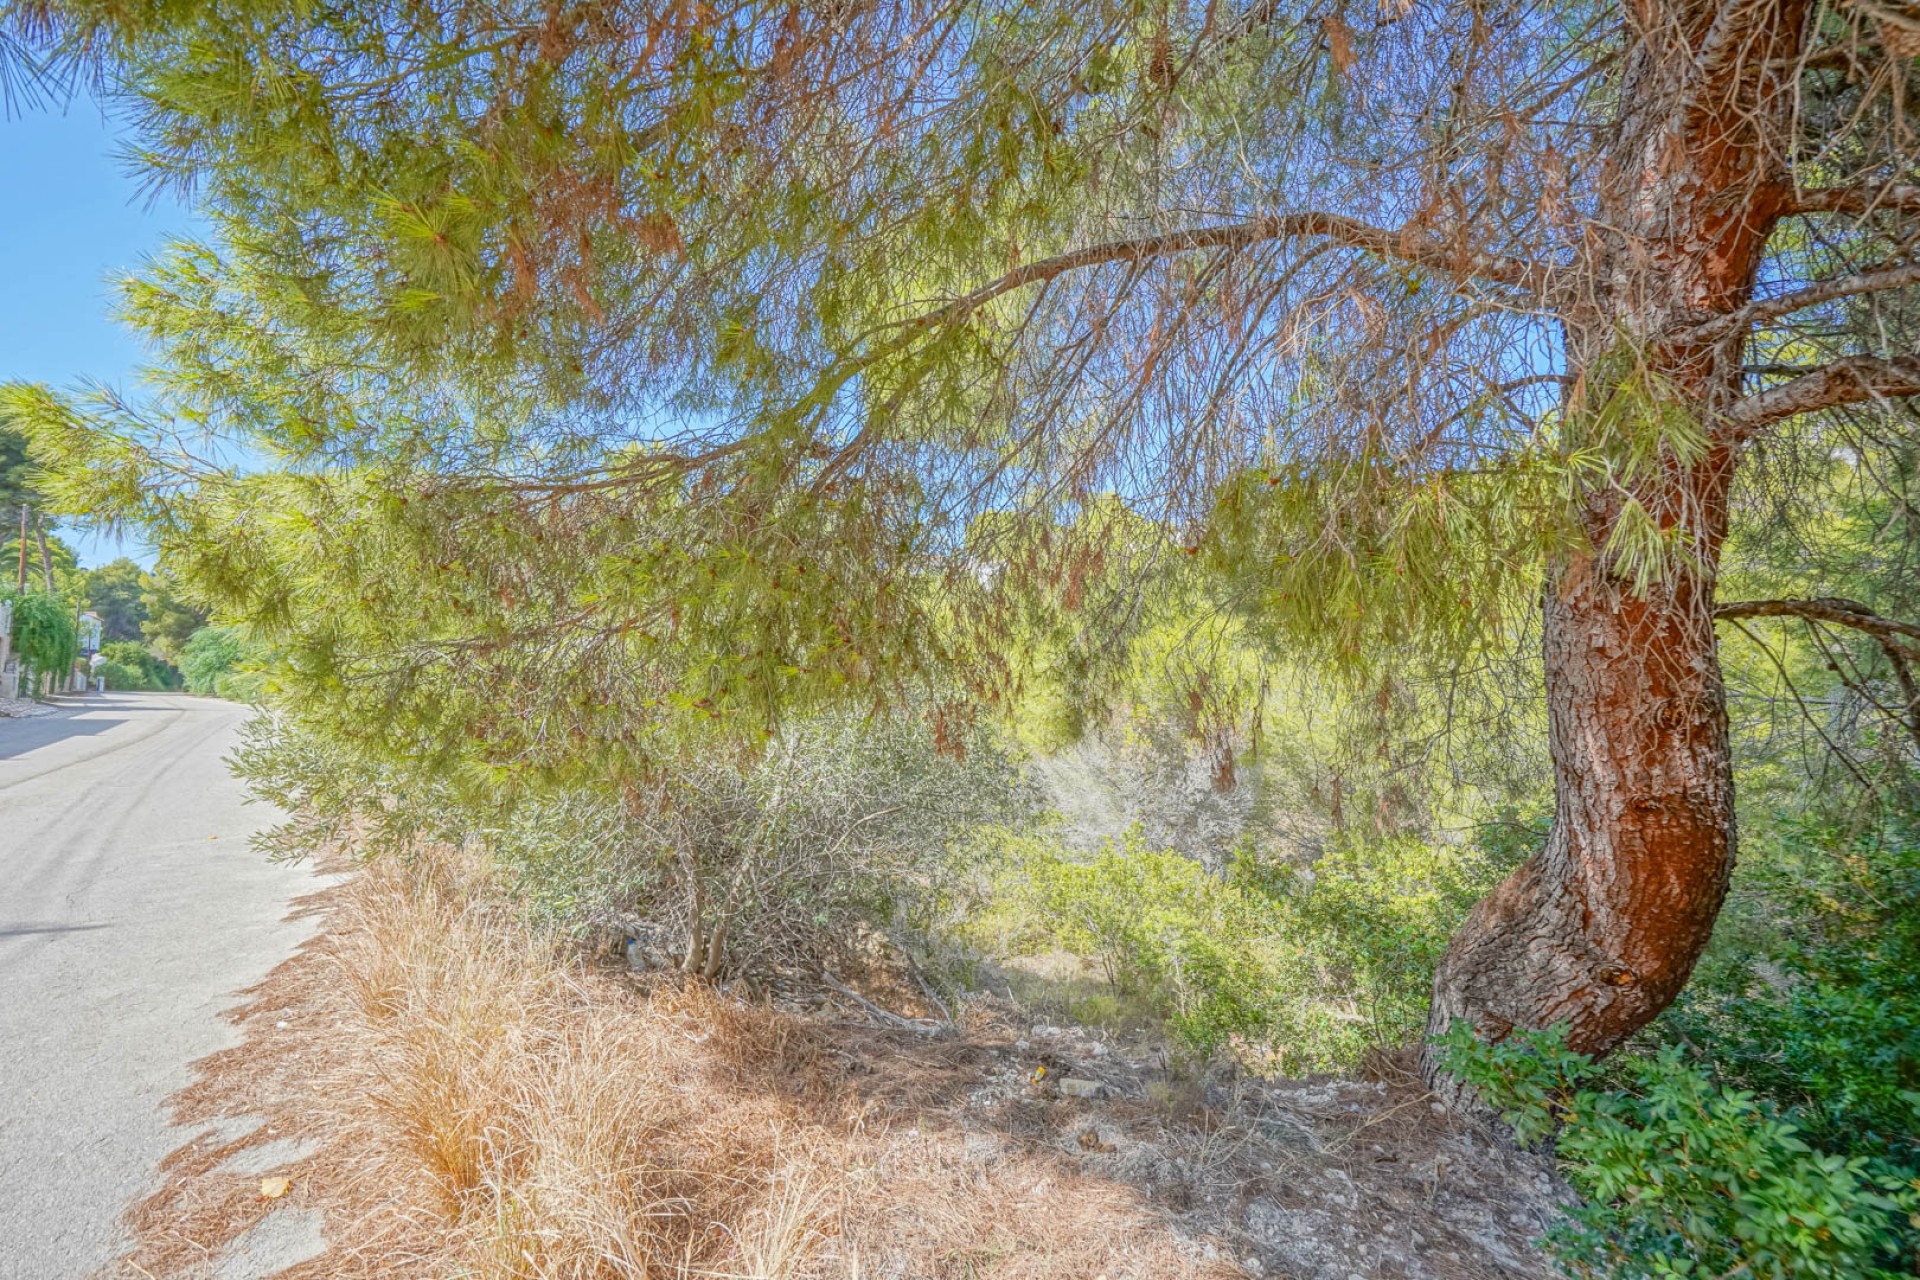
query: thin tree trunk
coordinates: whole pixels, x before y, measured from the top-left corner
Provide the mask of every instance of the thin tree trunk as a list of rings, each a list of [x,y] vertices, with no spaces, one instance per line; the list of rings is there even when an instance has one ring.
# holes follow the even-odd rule
[[[1739,445],[1727,438],[1690,466],[1673,456],[1631,496],[1684,546],[1666,578],[1636,597],[1600,553],[1625,501],[1620,491],[1593,494],[1583,513],[1591,550],[1555,567],[1544,603],[1544,664],[1557,811],[1546,845],[1472,912],[1438,968],[1428,1026],[1429,1040],[1464,1018],[1485,1038],[1565,1023],[1571,1048],[1601,1056],[1652,1019],[1680,992],[1708,941],[1734,865],[1736,840],[1728,725],[1712,621],[1713,587]],[[1720,413],[1738,394],[1744,333],[1690,341],[1690,331],[1747,303],[1787,185],[1779,141],[1788,133],[1791,65],[1805,26],[1805,0],[1735,0],[1730,4],[1648,5],[1634,11],[1642,35],[1623,73],[1621,105],[1575,296],[1562,300],[1574,386],[1567,419],[1576,423],[1582,397],[1609,395],[1607,364],[1627,357],[1651,375],[1642,386],[1678,404],[1714,438]],[[1427,1080],[1455,1102],[1463,1093],[1428,1053]]]
[[[47,537],[46,524],[43,513],[35,512],[35,528],[45,590],[50,594],[54,593],[55,587],[50,551]]]

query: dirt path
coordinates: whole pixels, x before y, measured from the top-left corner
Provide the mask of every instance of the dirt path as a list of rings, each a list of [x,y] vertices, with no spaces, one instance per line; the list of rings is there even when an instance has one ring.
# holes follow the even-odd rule
[[[235,991],[259,980],[294,948],[310,926],[284,922],[290,901],[319,883],[309,871],[269,865],[247,847],[247,837],[275,815],[251,806],[222,761],[248,711],[230,703],[167,694],[112,694],[89,697],[58,715],[0,723],[0,1280],[61,1280],[89,1275],[123,1247],[119,1215],[152,1181],[155,1162],[190,1136],[168,1124],[161,1103],[189,1079],[189,1063],[237,1038],[220,1018]]]

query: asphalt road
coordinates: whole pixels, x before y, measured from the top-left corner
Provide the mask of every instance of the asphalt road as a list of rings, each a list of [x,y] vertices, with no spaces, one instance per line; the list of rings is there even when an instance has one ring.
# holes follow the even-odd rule
[[[290,901],[318,884],[309,871],[269,864],[248,848],[247,836],[276,819],[273,810],[250,804],[222,761],[248,711],[233,704],[172,694],[108,694],[73,700],[77,708],[52,717],[0,720],[0,1280],[79,1280],[120,1252],[122,1211],[152,1185],[155,1162],[191,1135],[168,1126],[162,1103],[188,1080],[191,1061],[234,1042],[235,1032],[219,1018],[238,990],[264,977],[311,929],[284,921]]]

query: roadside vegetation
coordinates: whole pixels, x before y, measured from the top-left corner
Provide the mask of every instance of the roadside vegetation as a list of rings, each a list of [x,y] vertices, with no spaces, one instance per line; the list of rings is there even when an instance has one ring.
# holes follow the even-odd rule
[[[1334,1210],[1288,1198],[1263,1112],[1284,1079],[1326,1073],[1381,1100],[1343,1135],[1296,1132],[1300,1179],[1332,1167],[1381,1191],[1380,1239],[1447,1212],[1445,1148],[1519,1179],[1525,1155],[1461,1136],[1492,1110],[1577,1192],[1542,1247],[1579,1277],[1892,1277],[1920,1268],[1920,1038],[1914,812],[1920,808],[1919,26],[1869,4],[1180,5],[581,6],[0,4],[1,50],[40,93],[86,75],[133,111],[141,170],[194,191],[208,228],[122,282],[120,312],[151,353],[144,399],[21,383],[0,390],[38,586],[15,613],[40,662],[60,657],[57,615],[87,603],[116,629],[112,677],[259,703],[235,767],[289,815],[265,849],[353,863],[332,998],[340,1066],[319,1113],[358,1139],[352,1248],[449,1276],[1203,1274],[1208,1267],[1348,1276]],[[971,1093],[1007,1131],[1100,1157],[1131,1151],[1078,1104],[1153,1101],[1159,1153],[1106,1186],[1149,1186],[1154,1210],[1090,1187],[1050,1246],[1016,1189],[913,1164],[865,1199],[861,1090],[818,1081],[899,1066],[867,1031],[960,1042],[990,1007],[998,1039],[967,1040]],[[62,566],[55,516],[140,527],[164,568]],[[1372,1129],[1426,1160],[1420,1182],[1382,1144],[1350,1163]],[[902,1092],[886,1116],[975,1104]],[[829,1125],[787,1108],[795,1097],[860,1112]],[[183,444],[204,434],[245,451],[244,468]]]
[[[125,557],[92,569],[81,569],[72,548],[59,536],[57,519],[28,454],[25,438],[16,430],[0,425],[0,555],[0,600],[12,602],[10,652],[22,666],[21,693],[37,697],[50,673],[67,673],[81,657],[79,617],[91,613],[101,621],[100,663],[89,663],[89,671],[113,691],[187,691],[251,702],[261,691],[260,650],[233,628],[209,626],[207,611],[182,599],[177,582],[164,564],[150,572]]]
[[[209,1077],[186,1104],[207,1114],[288,1103],[274,1121],[325,1143],[298,1191],[325,1203],[338,1247],[312,1275],[382,1277],[403,1265],[417,1273],[508,1280],[534,1276],[732,1275],[767,1280],[823,1275],[1056,1274],[1211,1278],[1225,1274],[1175,1235],[1141,1192],[1074,1172],[1071,1161],[998,1149],[956,1159],[950,1143],[952,1081],[972,1075],[983,1050],[884,1029],[807,1022],[697,983],[638,988],[562,946],[526,916],[511,879],[482,859],[442,848],[376,862],[329,904],[331,931],[319,949],[269,982],[264,1013],[336,1026],[336,1035],[230,1051],[232,1070]],[[139,1212],[156,1227],[134,1260],[159,1275],[205,1257],[192,1241],[261,1212],[256,1180],[211,1177],[159,1194]],[[182,1152],[204,1171],[221,1153]]]

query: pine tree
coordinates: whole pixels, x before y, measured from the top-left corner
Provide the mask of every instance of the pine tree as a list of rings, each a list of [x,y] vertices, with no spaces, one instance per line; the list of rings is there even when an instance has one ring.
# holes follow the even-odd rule
[[[1889,7],[1783,0],[1316,5],[1255,4],[861,3],[838,6],[459,5],[14,6],[19,31],[97,64],[141,104],[149,172],[203,191],[225,244],[181,252],[129,293],[130,314],[162,348],[176,412],[274,440],[291,462],[438,476],[529,547],[589,506],[639,531],[619,553],[685,535],[684,560],[654,549],[623,600],[573,601],[605,636],[700,615],[710,654],[867,680],[917,606],[870,625],[915,573],[944,573],[954,602],[982,583],[1055,573],[1112,499],[1226,577],[1285,641],[1352,665],[1382,644],[1491,644],[1519,598],[1541,599],[1557,814],[1547,845],[1469,918],[1437,975],[1431,1029],[1465,1018],[1485,1034],[1565,1022],[1574,1049],[1605,1053],[1672,1001],[1708,939],[1736,854],[1728,723],[1714,630],[1716,572],[1745,456],[1825,415],[1856,413],[1909,432],[1920,354],[1889,343],[1875,310],[1910,304],[1917,284],[1914,21]],[[131,415],[17,393],[13,410],[57,451],[96,466]],[[831,577],[844,618],[808,596],[769,623],[769,586],[852,544]],[[821,658],[849,616],[872,629]]]

